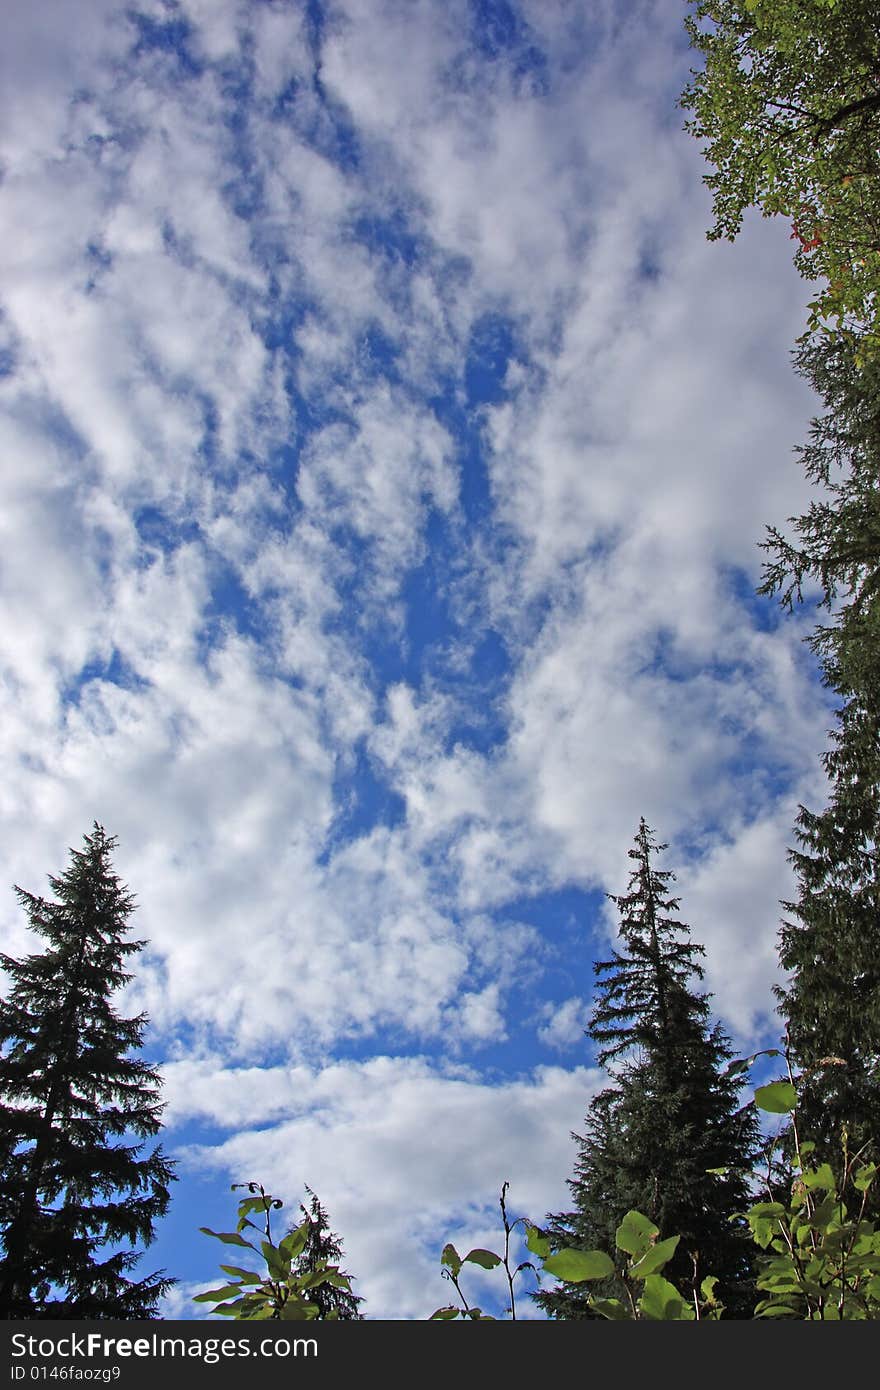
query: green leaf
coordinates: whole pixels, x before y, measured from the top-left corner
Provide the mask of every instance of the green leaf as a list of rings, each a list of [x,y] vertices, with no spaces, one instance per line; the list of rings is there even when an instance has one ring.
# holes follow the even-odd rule
[[[234,1295],[239,1295],[241,1291],[240,1285],[228,1285],[223,1287],[202,1293],[193,1297],[193,1302],[200,1302],[219,1301],[227,1299]]]
[[[248,1320],[266,1320],[274,1318],[275,1309],[271,1300],[267,1299],[258,1307],[254,1307],[252,1311],[248,1311],[241,1315]]]
[[[631,1320],[630,1314],[619,1299],[590,1299],[589,1308],[610,1320]]]
[[[779,1081],[757,1088],[754,1095],[755,1104],[760,1109],[770,1113],[778,1114],[789,1113],[796,1108],[797,1094],[793,1085],[786,1081]]]
[[[790,1304],[778,1303],[769,1300],[758,1304],[755,1310],[755,1318],[769,1318],[776,1317],[793,1319],[799,1317],[797,1310]]]
[[[633,1278],[644,1278],[660,1271],[674,1254],[680,1241],[680,1236],[676,1235],[660,1242],[651,1247],[631,1268],[629,1272]]]
[[[651,1320],[692,1320],[696,1316],[693,1307],[685,1301],[675,1287],[661,1275],[656,1274],[646,1277],[644,1291],[639,1301],[639,1310],[642,1317]]]
[[[812,1190],[817,1188],[826,1191],[836,1191],[836,1179],[830,1166],[827,1162],[820,1165],[818,1169],[805,1171],[802,1176],[802,1181],[805,1187]]]
[[[775,1235],[779,1233],[779,1222],[786,1216],[786,1210],[780,1203],[768,1202],[756,1204],[745,1214],[754,1239],[761,1248],[766,1249]]]
[[[453,1244],[449,1243],[444,1246],[441,1255],[441,1264],[449,1267],[453,1276],[456,1278],[461,1268],[462,1260]]]
[[[312,1320],[318,1317],[319,1310],[318,1306],[300,1299],[289,1299],[280,1312],[280,1320]]]
[[[543,1259],[551,1252],[551,1241],[538,1227],[531,1225],[526,1225],[526,1247],[532,1253]]]
[[[268,1241],[264,1240],[260,1245],[269,1270],[273,1277],[282,1281],[287,1279],[290,1271],[290,1255],[283,1253]]]
[[[234,1301],[222,1304],[210,1311],[214,1314],[218,1314],[224,1316],[241,1317],[241,1311],[245,1306],[245,1299],[238,1299]]]
[[[877,1171],[877,1166],[873,1163],[869,1163],[859,1168],[854,1175],[853,1182],[856,1190],[863,1192],[867,1190],[873,1182]]]
[[[256,1272],[233,1266],[229,1266],[221,1264],[220,1267],[223,1272],[238,1277],[242,1283],[255,1283],[259,1284],[262,1280],[262,1276]]]
[[[429,1320],[450,1320],[458,1318],[460,1311],[458,1307],[450,1305],[436,1310],[430,1317]]]
[[[544,1259],[544,1270],[558,1278],[568,1282],[578,1282],[609,1277],[614,1273],[614,1263],[608,1255],[600,1251],[585,1251],[569,1248],[557,1252]]]
[[[841,1220],[845,1218],[846,1212],[834,1195],[826,1198],[817,1204],[812,1214],[811,1223],[816,1230],[822,1231],[839,1227]]]
[[[218,1239],[225,1243],[245,1247],[253,1250],[255,1247],[236,1233],[219,1233],[205,1227],[199,1227],[201,1232]]]
[[[304,1223],[287,1234],[279,1243],[278,1249],[286,1255],[291,1260],[303,1252],[306,1246],[309,1232],[308,1223]]]
[[[466,1255],[462,1263],[469,1262],[477,1265],[487,1270],[492,1269],[501,1264],[501,1257],[494,1253],[488,1250],[480,1248],[475,1248]]]
[[[631,1209],[624,1217],[616,1232],[616,1246],[628,1254],[639,1257],[659,1235],[659,1228],[640,1212]]]
[[[268,1210],[265,1199],[259,1197],[248,1197],[240,1200],[238,1204],[238,1211],[240,1219],[255,1210],[260,1210],[264,1212]]]

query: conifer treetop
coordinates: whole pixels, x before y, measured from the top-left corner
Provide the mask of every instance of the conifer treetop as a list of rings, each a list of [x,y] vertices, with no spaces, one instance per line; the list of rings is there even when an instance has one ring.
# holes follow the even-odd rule
[[[613,951],[611,959],[593,963],[602,994],[591,1015],[589,1033],[602,1047],[598,1058],[602,1064],[637,1047],[652,1047],[671,1019],[670,1010],[681,1004],[691,978],[702,979],[704,972],[699,960],[705,949],[690,940],[688,926],[672,915],[678,913],[680,898],[668,895],[668,886],[676,877],[671,871],[654,868],[654,859],[669,846],[656,841],[643,816],[628,857],[636,861],[626,895],[606,894],[617,906],[621,919],[619,931],[626,951]],[[708,1007],[705,996],[689,994],[690,1008],[705,1017]]]
[[[10,985],[0,1013],[0,1317],[153,1317],[159,1297],[173,1283],[161,1273],[136,1281],[126,1277],[141,1255],[131,1247],[153,1241],[155,1220],[167,1211],[174,1171],[159,1145],[145,1152],[145,1142],[161,1129],[161,1080],[156,1069],[140,1058],[147,1016],[126,1017],[115,1007],[115,996],[131,978],[124,963],[146,943],[125,939],[136,901],[112,870],[111,855],[117,842],[96,822],[63,874],[49,877],[55,900],[14,889],[34,931],[46,941],[46,950],[17,959],[0,954]]]

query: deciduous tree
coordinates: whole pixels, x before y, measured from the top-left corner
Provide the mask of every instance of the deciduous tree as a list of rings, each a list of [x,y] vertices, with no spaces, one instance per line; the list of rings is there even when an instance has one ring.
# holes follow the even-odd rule
[[[880,346],[880,25],[875,0],[693,0],[691,14],[685,21],[692,45],[705,61],[681,96],[681,105],[692,114],[685,127],[704,144],[705,157],[715,168],[704,180],[713,193],[715,222],[709,237],[735,239],[747,208],[758,207],[765,216],[780,214],[790,221],[798,268],[807,278],[825,281],[811,305],[811,327],[834,320],[841,329],[850,319],[868,331],[864,348],[873,352]]]

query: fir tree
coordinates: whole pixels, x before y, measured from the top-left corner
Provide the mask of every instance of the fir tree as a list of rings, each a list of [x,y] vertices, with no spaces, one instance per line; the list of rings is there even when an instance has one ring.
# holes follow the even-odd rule
[[[299,1275],[316,1273],[329,1266],[338,1268],[344,1253],[341,1239],[331,1231],[327,1212],[312,1189],[306,1185],[306,1191],[310,1199],[308,1207],[301,1205],[301,1210],[309,1225],[308,1239],[305,1248],[295,1262],[294,1268]],[[362,1298],[335,1284],[329,1282],[317,1286],[305,1295],[308,1302],[318,1305],[318,1319],[360,1320],[363,1316],[359,1311]],[[340,1268],[339,1272],[348,1280],[352,1277]]]
[[[798,848],[789,854],[797,875],[798,897],[782,905],[789,915],[780,932],[780,960],[791,979],[778,993],[794,1060],[800,1070],[799,1117],[802,1133],[818,1144],[818,1157],[840,1168],[842,1127],[846,1125],[852,1147],[880,1139],[880,363],[875,355],[862,358],[856,337],[838,343],[809,342],[796,354],[797,369],[823,397],[827,413],[812,422],[810,443],[799,450],[807,475],[823,492],[794,523],[794,542],[771,528],[765,546],[772,556],[761,592],[777,593],[789,609],[807,584],[817,586],[832,621],[818,625],[808,642],[820,660],[824,684],[838,696],[837,722],[823,762],[830,779],[829,803],[820,813],[801,806],[796,825]]]
[[[154,1318],[158,1299],[173,1282],[160,1272],[135,1281],[127,1276],[141,1256],[133,1247],[153,1240],[153,1222],[167,1210],[172,1169],[158,1145],[145,1153],[144,1141],[161,1129],[160,1079],[155,1069],[133,1056],[141,1046],[147,1017],[124,1018],[114,1009],[113,996],[131,977],[123,966],[145,943],[123,940],[135,901],[111,869],[111,853],[116,843],[97,822],[63,876],[48,879],[56,900],[48,901],[15,887],[33,930],[46,940],[46,950],[19,960],[0,954],[0,964],[12,983],[0,1006],[0,1214],[4,1256],[0,1262],[0,1317],[27,1319]]]
[[[628,1209],[638,1209],[655,1222],[664,1236],[680,1235],[678,1251],[665,1273],[686,1295],[709,1274],[719,1278],[718,1294],[731,1316],[749,1316],[753,1305],[750,1241],[734,1219],[748,1204],[748,1177],[756,1151],[758,1129],[754,1110],[739,1107],[736,1080],[725,1071],[732,1054],[719,1024],[710,1025],[708,999],[692,987],[703,976],[701,947],[690,941],[688,927],[674,918],[680,901],[667,895],[672,872],[654,869],[652,858],[667,846],[655,844],[643,819],[630,854],[636,862],[627,895],[608,895],[620,910],[622,949],[596,964],[597,997],[588,1032],[599,1048],[599,1062],[612,1064],[612,1083],[591,1102],[583,1136],[574,1135],[579,1150],[570,1187],[575,1209],[549,1219],[557,1243],[615,1252],[615,1230]],[[565,1285],[535,1296],[551,1317],[587,1317],[583,1285]]]

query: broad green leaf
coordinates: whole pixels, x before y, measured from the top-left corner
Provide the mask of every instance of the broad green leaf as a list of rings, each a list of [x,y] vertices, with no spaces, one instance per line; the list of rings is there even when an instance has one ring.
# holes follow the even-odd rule
[[[660,1274],[653,1274],[646,1278],[643,1293],[639,1301],[639,1310],[642,1317],[651,1320],[693,1320],[696,1314],[690,1303],[686,1302],[676,1288]]]
[[[238,1299],[234,1301],[222,1304],[211,1310],[212,1313],[224,1316],[241,1317],[241,1311],[245,1306],[245,1299]]]
[[[260,1210],[264,1212],[268,1209],[265,1200],[259,1197],[248,1197],[239,1201],[238,1206],[238,1211],[240,1218],[255,1210]]]
[[[290,1271],[290,1256],[280,1251],[269,1242],[264,1240],[260,1245],[269,1270],[272,1276],[277,1279],[286,1280]]]
[[[822,1231],[838,1228],[845,1217],[846,1211],[834,1197],[827,1197],[817,1204],[812,1214],[811,1223],[816,1230]]]
[[[233,1266],[229,1266],[221,1264],[220,1267],[223,1272],[238,1277],[243,1284],[262,1283],[262,1276],[258,1273]]]
[[[302,1253],[306,1246],[308,1239],[308,1224],[304,1223],[287,1234],[279,1243],[278,1249],[283,1252],[291,1259]]]
[[[785,1208],[779,1203],[766,1202],[755,1204],[746,1214],[749,1226],[755,1241],[762,1249],[766,1249],[779,1230],[779,1222],[785,1215]]]
[[[312,1320],[318,1317],[319,1310],[318,1306],[299,1299],[291,1299],[286,1302],[280,1313],[281,1320]]]
[[[715,1302],[715,1288],[718,1282],[717,1276],[707,1276],[702,1282],[700,1287],[701,1295],[706,1302],[711,1304]]]
[[[717,1176],[725,1176],[729,1170],[727,1166],[717,1167],[709,1168],[705,1170],[707,1174]]]
[[[551,1241],[538,1227],[531,1225],[526,1225],[526,1247],[532,1253],[543,1259],[551,1252]]]
[[[659,1242],[650,1248],[629,1270],[630,1275],[635,1278],[644,1278],[660,1271],[673,1256],[680,1241],[680,1236],[676,1235]]]
[[[236,1233],[219,1233],[205,1227],[199,1227],[201,1232],[218,1239],[225,1243],[245,1247],[253,1250],[255,1247]]]
[[[725,1074],[731,1077],[745,1073],[748,1069],[749,1065],[751,1059],[735,1059],[728,1064],[725,1069]]]
[[[640,1212],[631,1209],[624,1217],[616,1232],[616,1246],[628,1254],[639,1257],[659,1235],[659,1228]]]
[[[620,1300],[616,1299],[590,1299],[590,1309],[610,1320],[631,1320],[631,1316]]]
[[[449,1305],[441,1308],[435,1311],[428,1320],[450,1320],[458,1318],[460,1311],[458,1307]]]
[[[746,1214],[749,1219],[753,1217],[758,1218],[776,1218],[785,1216],[787,1210],[780,1202],[756,1202]]]
[[[796,1108],[797,1094],[793,1085],[786,1081],[778,1081],[756,1089],[754,1096],[756,1106],[765,1112],[777,1114],[789,1113]]]
[[[464,1258],[463,1262],[469,1262],[477,1265],[485,1269],[492,1269],[501,1264],[501,1257],[495,1253],[485,1249],[479,1248],[475,1248],[468,1253]]]
[[[462,1260],[453,1244],[449,1243],[444,1246],[441,1255],[441,1264],[449,1267],[453,1276],[456,1278],[461,1268]]]
[[[790,1304],[773,1302],[768,1300],[764,1303],[759,1303],[755,1310],[755,1318],[771,1318],[775,1317],[794,1318],[799,1318],[798,1310]]]
[[[585,1251],[574,1249],[564,1249],[549,1256],[544,1262],[545,1271],[567,1282],[581,1282],[587,1280],[606,1278],[613,1274],[615,1267],[610,1257],[602,1251]]]
[[[862,1166],[856,1172],[854,1176],[853,1181],[856,1190],[863,1192],[867,1190],[873,1182],[877,1171],[877,1166],[873,1162]]]
[[[233,1296],[241,1293],[241,1288],[238,1284],[224,1286],[220,1288],[204,1292],[193,1297],[193,1302],[204,1302],[225,1300]]]
[[[827,1162],[820,1165],[817,1169],[804,1171],[801,1179],[805,1187],[809,1189],[820,1189],[824,1191],[834,1191],[836,1187],[836,1179],[830,1166]]]

